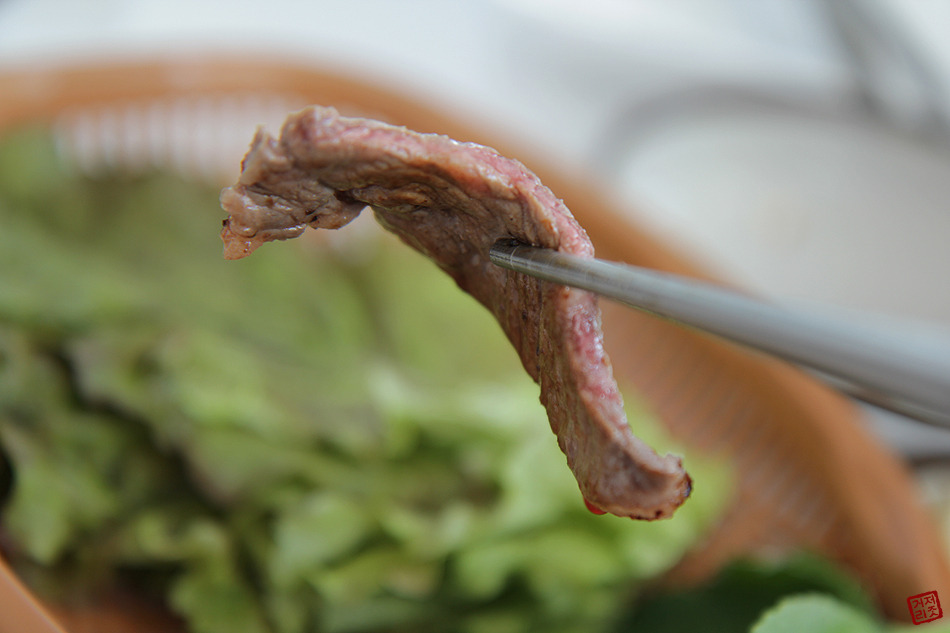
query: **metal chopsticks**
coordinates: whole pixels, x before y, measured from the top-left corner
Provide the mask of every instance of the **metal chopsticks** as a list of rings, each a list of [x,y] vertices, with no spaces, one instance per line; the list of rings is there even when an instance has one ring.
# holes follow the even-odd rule
[[[509,239],[497,240],[489,252],[491,261],[499,266],[552,282],[587,290],[630,306],[727,339],[818,371],[820,376],[840,390],[877,405],[931,424],[950,426],[950,353],[943,353],[928,346],[908,345],[906,340],[889,331],[871,330],[835,316],[783,307],[714,285],[663,272],[594,259],[588,259],[528,245]]]

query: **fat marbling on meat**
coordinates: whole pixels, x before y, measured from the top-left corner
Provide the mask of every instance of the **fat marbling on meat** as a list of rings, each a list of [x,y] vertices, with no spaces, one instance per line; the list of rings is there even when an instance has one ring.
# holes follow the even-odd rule
[[[277,139],[259,130],[243,163],[238,183],[222,191],[222,206],[229,215],[222,231],[226,259],[242,258],[267,241],[298,237],[307,227],[340,229],[369,205],[380,223],[430,259],[495,315],[531,377],[540,385],[540,396],[555,435],[588,505],[621,516],[647,520],[668,517],[689,495],[692,482],[675,455],[660,456],[631,432],[608,358],[604,352],[599,309],[593,294],[538,280],[491,264],[487,253],[499,237],[592,258],[593,248],[586,233],[559,199],[519,162],[502,156],[490,148],[433,134],[423,134],[372,120],[342,117],[332,108],[311,107],[290,115]]]

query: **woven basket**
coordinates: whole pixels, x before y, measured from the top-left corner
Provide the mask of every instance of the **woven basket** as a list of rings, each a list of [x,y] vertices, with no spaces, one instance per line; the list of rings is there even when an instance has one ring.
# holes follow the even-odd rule
[[[906,597],[926,591],[950,592],[950,569],[933,525],[919,500],[915,482],[902,464],[867,432],[856,407],[793,367],[613,304],[602,302],[607,343],[618,377],[641,394],[681,444],[728,457],[736,467],[737,483],[732,504],[719,525],[669,574],[669,582],[700,582],[737,555],[779,548],[807,548],[847,565],[863,580],[887,615],[907,620]],[[236,175],[239,157],[228,143],[206,129],[208,121],[277,111],[281,114],[312,102],[336,106],[342,113],[372,116],[419,130],[482,143],[521,160],[561,197],[590,234],[599,257],[707,278],[702,268],[632,224],[591,177],[557,170],[545,159],[396,92],[328,72],[275,60],[227,58],[168,59],[120,64],[50,67],[0,73],[0,129],[27,122],[58,126],[83,160],[121,165],[148,160],[207,174],[207,178],[230,180]],[[89,630],[167,630],[175,621],[160,618],[133,601],[85,611],[46,605],[71,633]],[[0,633],[62,631],[0,560]],[[153,128],[152,141],[135,136],[145,111]],[[238,150],[245,148],[254,120],[238,131]],[[179,128],[161,133],[165,125]]]

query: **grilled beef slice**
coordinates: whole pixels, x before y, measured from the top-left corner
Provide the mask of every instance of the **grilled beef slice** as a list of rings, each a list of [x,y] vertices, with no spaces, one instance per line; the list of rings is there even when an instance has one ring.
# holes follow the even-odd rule
[[[259,130],[243,163],[238,183],[222,191],[222,205],[229,215],[222,232],[226,259],[242,258],[267,241],[297,237],[307,227],[340,229],[369,205],[382,225],[428,257],[494,314],[539,388],[554,433],[589,507],[643,520],[668,517],[688,496],[692,485],[677,456],[660,456],[631,433],[602,339],[600,313],[593,294],[541,281],[494,266],[487,253],[498,238],[514,238],[524,243],[592,258],[594,250],[587,236],[561,201],[519,162],[503,157],[490,148],[363,119],[343,118],[330,108],[311,107],[289,116],[278,140]]]

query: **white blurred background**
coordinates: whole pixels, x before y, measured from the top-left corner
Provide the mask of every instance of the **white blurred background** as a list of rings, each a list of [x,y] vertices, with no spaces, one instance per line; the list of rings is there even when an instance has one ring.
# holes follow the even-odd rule
[[[0,0],[0,66],[175,51],[259,51],[340,69],[413,92],[550,155],[563,164],[601,173],[647,225],[684,246],[725,276],[762,294],[798,302],[818,302],[916,333],[926,331],[950,340],[950,139],[950,3],[941,0],[411,0]],[[907,452],[930,450],[940,438],[882,421],[881,431]]]

